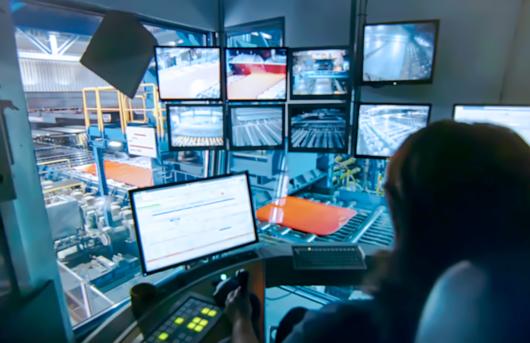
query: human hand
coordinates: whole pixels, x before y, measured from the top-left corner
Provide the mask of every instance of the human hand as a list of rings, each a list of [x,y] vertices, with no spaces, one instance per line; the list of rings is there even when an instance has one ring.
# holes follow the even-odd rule
[[[248,294],[249,293],[243,292],[242,287],[238,287],[237,289],[229,293],[226,300],[225,305],[225,313],[231,322],[234,323],[238,320],[245,319],[250,320],[252,313],[252,308]]]

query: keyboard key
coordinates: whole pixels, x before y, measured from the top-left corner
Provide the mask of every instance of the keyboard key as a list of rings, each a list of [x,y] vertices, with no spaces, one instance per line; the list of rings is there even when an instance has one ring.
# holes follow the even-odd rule
[[[217,311],[215,310],[211,310],[208,312],[208,316],[211,317],[215,317],[217,315]]]
[[[166,341],[168,339],[169,335],[168,333],[164,332],[163,332],[158,335],[158,339],[161,341]]]

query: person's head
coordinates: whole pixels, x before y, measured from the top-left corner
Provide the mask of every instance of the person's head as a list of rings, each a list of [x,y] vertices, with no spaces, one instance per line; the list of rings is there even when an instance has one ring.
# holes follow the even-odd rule
[[[390,337],[397,335],[412,339],[424,302],[437,277],[452,265],[460,261],[493,253],[519,249],[530,249],[530,153],[530,146],[511,130],[491,125],[472,125],[446,121],[432,124],[412,135],[404,142],[389,163],[385,192],[395,229],[396,243],[387,265],[381,265],[380,274],[374,274],[381,311],[379,313],[384,335]]]
[[[415,273],[438,274],[450,265],[462,259],[475,257],[491,252],[530,247],[530,146],[511,130],[497,126],[482,124],[469,125],[450,121],[442,121],[433,124],[409,137],[402,145],[390,161],[385,189],[396,232],[396,244],[395,255],[401,267]]]

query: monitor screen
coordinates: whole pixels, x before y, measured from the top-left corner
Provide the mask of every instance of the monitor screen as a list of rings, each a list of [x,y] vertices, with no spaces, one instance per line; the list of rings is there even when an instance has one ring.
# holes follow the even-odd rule
[[[488,123],[507,127],[511,129],[521,136],[530,145],[530,106],[494,106],[456,105],[454,111],[454,120],[467,123]]]
[[[363,72],[363,81],[367,83],[390,83],[411,82],[432,82],[438,27],[438,21],[429,21],[427,22],[393,23],[385,24],[371,24],[365,26]]]
[[[286,95],[287,83],[286,79],[287,71],[287,49],[283,48],[228,48],[226,51],[227,96],[228,100],[252,101],[267,100],[286,100]]]
[[[430,105],[381,104],[361,104],[358,116],[357,139],[355,153],[358,156],[387,158],[393,155],[407,137],[428,125],[430,113]]]
[[[230,108],[230,132],[231,136],[230,143],[231,149],[238,150],[269,149],[282,148],[284,140],[284,105],[279,106],[235,106]]]
[[[298,151],[315,152],[343,152],[347,151],[348,139],[348,120],[349,116],[345,105],[289,105],[289,150],[294,152]]]
[[[239,247],[258,241],[247,174],[243,173],[177,184],[171,184],[130,191],[130,195],[143,270],[147,274],[184,264],[193,260]]]
[[[349,51],[347,48],[335,49],[315,49],[293,50],[291,61],[291,98],[295,99],[312,98],[332,98],[343,97],[348,93],[350,62]]]
[[[174,150],[199,149],[212,149],[224,147],[224,124],[223,107],[219,105],[167,105],[168,121],[168,128],[170,149]]]
[[[211,47],[163,47],[159,46],[155,48],[156,66],[160,99],[165,100],[219,100],[221,97],[221,88],[220,49]]]

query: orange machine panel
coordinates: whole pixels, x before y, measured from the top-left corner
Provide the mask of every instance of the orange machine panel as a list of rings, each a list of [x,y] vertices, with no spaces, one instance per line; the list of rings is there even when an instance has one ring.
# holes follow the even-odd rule
[[[353,217],[356,215],[356,211],[352,209],[343,208],[324,204],[300,198],[288,196],[275,201],[261,208],[257,212],[258,219],[262,221],[280,225],[304,232],[324,236],[332,234],[337,231]]]
[[[151,172],[149,169],[113,161],[105,161],[104,163],[105,173],[107,178],[115,181],[124,183],[138,187],[147,187],[153,185],[152,176]],[[93,175],[97,175],[96,166],[93,164],[85,168],[84,171]]]

